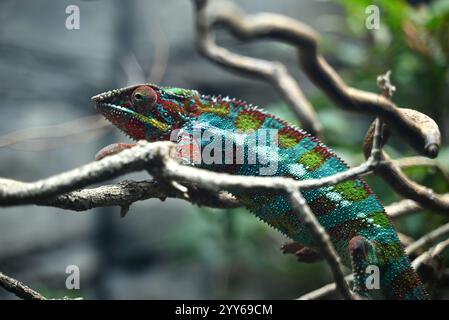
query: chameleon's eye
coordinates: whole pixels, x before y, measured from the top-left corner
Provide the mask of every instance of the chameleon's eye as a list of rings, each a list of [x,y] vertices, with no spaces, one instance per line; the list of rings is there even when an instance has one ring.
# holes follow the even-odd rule
[[[141,107],[151,107],[156,103],[157,99],[157,95],[153,88],[149,87],[151,86],[144,85],[135,89],[133,93],[132,94],[132,101],[134,106]]]

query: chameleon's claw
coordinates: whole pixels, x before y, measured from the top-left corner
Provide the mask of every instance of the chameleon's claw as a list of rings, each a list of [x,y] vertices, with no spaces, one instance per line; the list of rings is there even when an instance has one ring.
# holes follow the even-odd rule
[[[299,262],[308,263],[312,263],[317,262],[323,260],[323,256],[318,252],[313,249],[308,247],[305,247],[295,252],[295,254]]]
[[[305,247],[303,246],[298,243],[294,241],[286,241],[281,247],[282,252],[285,254],[295,254],[295,253]]]
[[[282,252],[288,254],[295,254],[299,262],[308,263],[313,263],[322,260],[323,258],[320,253],[311,248],[303,246],[300,244],[294,241],[290,241],[283,244],[281,248]]]
[[[126,149],[132,148],[136,144],[128,143],[114,143],[116,144],[111,144],[103,148],[96,154],[95,159],[97,161],[109,156],[116,154]]]

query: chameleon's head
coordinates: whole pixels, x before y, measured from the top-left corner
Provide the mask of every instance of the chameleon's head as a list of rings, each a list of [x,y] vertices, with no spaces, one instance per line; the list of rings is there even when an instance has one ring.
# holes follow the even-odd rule
[[[167,88],[161,87],[151,84],[141,84],[113,90],[91,97],[98,111],[106,117],[107,119],[133,139],[137,140],[144,139],[152,141],[168,139],[172,130],[180,128],[188,118],[188,111],[190,106],[195,104],[195,100],[198,95],[198,91],[176,88]]]

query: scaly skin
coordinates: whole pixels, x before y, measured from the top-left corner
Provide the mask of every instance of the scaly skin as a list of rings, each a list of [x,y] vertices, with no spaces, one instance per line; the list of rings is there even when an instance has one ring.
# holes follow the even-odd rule
[[[242,144],[241,137],[255,137],[250,135],[260,129],[276,129],[278,134],[278,145],[268,150],[277,153],[277,169],[273,175],[290,177],[299,180],[320,178],[348,170],[348,166],[316,138],[278,118],[240,100],[199,95],[197,91],[177,88],[164,88],[149,84],[141,84],[104,93],[92,98],[98,111],[134,140],[145,139],[149,141],[169,140],[173,131],[179,129],[182,137],[192,137],[196,129],[203,131],[210,130],[232,140],[235,145]],[[392,222],[370,187],[361,179],[353,179],[331,186],[302,192],[308,204],[330,236],[333,244],[346,266],[351,267],[355,273],[355,290],[360,294],[370,298],[401,299],[428,299],[427,293],[405,254]],[[241,192],[237,190],[229,190],[254,214],[298,243],[299,255],[307,253],[310,261],[314,261],[314,246],[311,233],[297,217],[285,196],[256,192]],[[262,163],[206,164],[200,161],[196,166],[216,171],[250,176],[259,175]],[[380,273],[380,290],[368,290],[365,284],[369,273],[365,272],[369,265],[378,266]],[[96,157],[100,158],[132,146],[126,143],[103,149]],[[200,140],[202,151],[206,143]],[[254,148],[264,147],[257,144]]]

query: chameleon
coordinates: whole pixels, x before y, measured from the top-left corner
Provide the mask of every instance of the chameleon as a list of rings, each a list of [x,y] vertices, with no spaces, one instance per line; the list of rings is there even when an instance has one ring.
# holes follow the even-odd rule
[[[247,147],[265,151],[267,156],[275,158],[277,166],[271,175],[287,177],[297,180],[316,179],[340,173],[349,169],[348,165],[318,139],[301,129],[265,111],[242,100],[227,97],[202,95],[198,91],[173,87],[166,87],[145,83],[112,90],[93,96],[92,100],[98,112],[132,139],[153,142],[173,139],[173,132],[178,131],[177,141],[190,141],[185,144],[190,147],[196,146],[200,153],[206,149],[206,142],[193,139],[195,132],[205,133],[210,130],[215,138],[224,138],[232,141],[231,148],[234,152],[244,142],[259,141]],[[353,290],[362,297],[370,299],[387,299],[402,300],[429,299],[428,293],[413,268],[398,237],[394,224],[375,194],[362,178],[354,178],[334,185],[301,191],[309,207],[330,236],[331,241],[344,265],[354,272]],[[226,190],[232,194],[253,214],[294,241],[285,247],[285,251],[296,251],[297,256],[305,261],[315,261],[319,255],[311,233],[294,211],[286,195],[257,191]],[[260,162],[236,161],[235,155],[228,161],[212,163],[193,160],[188,164],[201,168],[243,176],[259,176],[262,166]],[[97,155],[97,160],[133,146],[133,144],[117,143],[102,149]],[[273,130],[277,133],[270,146],[265,142],[260,143],[257,134],[263,130]],[[374,281],[372,269],[378,272],[378,286]],[[214,154],[214,159],[220,159],[224,154]]]

